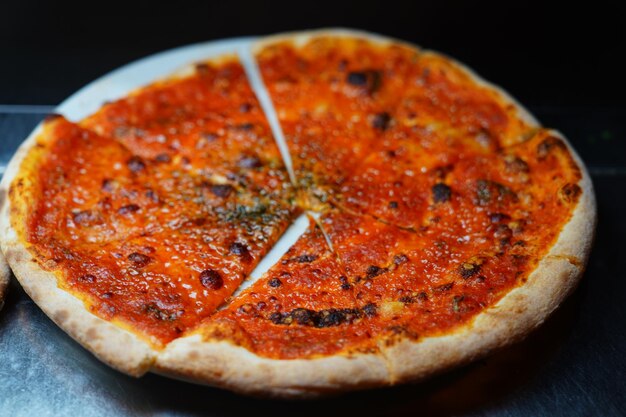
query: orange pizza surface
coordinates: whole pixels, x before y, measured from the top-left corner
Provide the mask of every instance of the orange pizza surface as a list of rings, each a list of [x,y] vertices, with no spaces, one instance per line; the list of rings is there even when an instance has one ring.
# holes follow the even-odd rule
[[[514,288],[522,285],[555,241],[579,199],[581,174],[564,142],[547,131],[536,127],[499,93],[477,81],[446,58],[398,44],[379,44],[350,38],[318,37],[302,45],[278,41],[257,51],[258,66],[275,107],[293,162],[297,184],[291,184],[271,131],[240,64],[234,59],[197,66],[193,73],[153,84],[110,104],[77,125],[59,117],[46,123],[38,145],[22,165],[30,175],[30,209],[21,234],[42,267],[57,272],[60,286],[80,297],[94,314],[125,326],[159,346],[199,328],[206,339],[228,340],[259,355],[279,359],[310,358],[348,352],[375,352],[383,342],[441,334],[469,321]],[[247,289],[231,296],[296,217],[305,210],[318,211],[320,216],[279,261]]]
[[[150,86],[107,106],[79,126],[60,118],[48,122],[36,155],[31,156],[38,189],[34,196],[25,233],[32,249],[47,266],[62,272],[61,285],[85,300],[94,313],[106,319],[120,321],[158,344],[167,343],[210,314],[232,293],[283,233],[299,209],[290,204],[291,187],[274,141],[241,66],[234,60],[218,66],[202,65],[191,76]]]

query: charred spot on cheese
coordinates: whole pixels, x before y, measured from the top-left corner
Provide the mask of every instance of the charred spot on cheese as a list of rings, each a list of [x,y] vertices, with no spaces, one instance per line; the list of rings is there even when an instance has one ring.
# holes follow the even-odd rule
[[[129,255],[128,256],[128,260],[132,262],[136,267],[140,268],[144,267],[149,264],[152,260],[152,258],[146,255],[142,254],[138,252],[134,252]]]
[[[459,270],[460,275],[463,279],[467,279],[475,275],[479,272],[484,261],[484,259],[480,257],[475,256],[464,262],[460,265]]]
[[[134,173],[138,173],[146,168],[146,166],[142,159],[138,156],[134,156],[127,160],[126,164],[130,171]]]
[[[253,169],[258,168],[262,166],[262,163],[259,157],[254,155],[244,155],[239,159],[237,163],[238,167],[245,169]]]
[[[364,305],[361,310],[366,317],[373,317],[377,315],[377,306],[373,303],[369,303],[365,305]]]
[[[283,314],[279,312],[274,312],[269,315],[268,318],[271,322],[278,325],[281,324],[285,324],[287,323],[283,323]]]
[[[366,72],[349,72],[346,79],[349,84],[356,86],[363,86],[367,84],[367,76]]]
[[[238,256],[245,262],[248,262],[252,260],[252,257],[249,250],[248,246],[244,243],[236,241],[232,243],[229,247],[229,252]]]
[[[401,302],[405,304],[411,304],[419,302],[427,301],[428,300],[428,296],[426,292],[413,292],[409,295],[405,295],[399,298],[398,301]],[[445,286],[449,286],[449,288],[452,288],[452,283],[448,284],[445,284]]]
[[[199,276],[201,284],[206,288],[213,290],[218,290],[222,288],[224,283],[221,275],[219,272],[212,269],[207,269],[202,271]]]
[[[243,124],[239,124],[232,126],[233,129],[238,130],[245,131],[249,131],[254,129],[254,124],[252,123],[241,123]]]
[[[478,205],[487,205],[494,202],[503,203],[511,201],[512,202],[517,201],[517,196],[510,188],[497,182],[483,179],[481,179],[476,182],[476,201]]]
[[[304,254],[291,259],[294,261],[298,263],[310,263],[316,260],[318,257],[317,255],[309,254]]]
[[[341,283],[341,289],[344,290],[348,290],[352,288],[352,287],[348,282],[348,280],[346,276],[341,276],[339,279]]]
[[[449,201],[451,197],[451,190],[449,186],[443,183],[437,183],[431,188],[433,200],[436,203],[443,203]]]
[[[398,202],[396,201],[391,201],[390,203],[389,201],[388,207],[392,209],[397,209],[398,207]]]
[[[171,310],[159,307],[156,303],[149,303],[144,306],[144,312],[158,320],[165,321],[173,321],[178,319],[185,312],[182,310]]]
[[[493,213],[489,214],[489,220],[493,223],[499,223],[504,221],[508,221],[512,218],[506,214],[502,213]]]
[[[366,278],[369,279],[373,278],[387,272],[387,268],[382,268],[378,266],[374,265],[371,265],[367,268],[366,273]]]
[[[450,282],[448,283],[436,286],[433,288],[433,292],[438,293],[450,291],[454,286],[454,282]]]
[[[91,274],[84,274],[86,275],[82,275],[77,278],[77,281],[81,283],[85,283],[89,284],[93,283],[97,280],[95,276]]]
[[[359,88],[369,95],[371,95],[377,91],[378,91],[381,86],[382,82],[382,74],[379,70],[368,69],[368,70],[348,72],[346,79],[348,84],[354,87]]]
[[[210,190],[212,194],[218,197],[225,198],[226,198],[231,195],[231,193],[234,191],[234,187],[228,184],[214,184],[210,186]]]
[[[383,131],[387,130],[390,124],[391,120],[391,115],[387,112],[384,112],[376,114],[372,117],[372,121],[371,123],[373,128]]]
[[[252,303],[245,303],[238,307],[237,312],[241,314],[249,315],[255,312],[256,308],[255,307]]]
[[[99,222],[100,218],[97,212],[94,212],[90,210],[83,210],[73,213],[72,214],[72,218],[75,224],[83,226],[94,224]]]
[[[159,154],[155,157],[155,161],[162,163],[168,163],[172,160],[170,155],[166,153],[162,153],[160,154]]]
[[[201,149],[205,146],[207,142],[213,142],[218,139],[218,135],[217,133],[209,132],[205,132],[200,135],[200,138],[196,144],[196,149]]]
[[[117,211],[119,214],[124,215],[136,212],[141,209],[140,208],[137,204],[130,204],[120,207]]]
[[[278,278],[274,277],[275,278],[271,278],[268,282],[268,285],[273,288],[277,288],[281,286],[282,285],[282,281]]]
[[[408,262],[408,258],[406,255],[402,254],[398,254],[394,256],[393,261],[394,265],[398,266],[407,262]]]
[[[290,314],[293,319],[297,324],[304,325],[315,325],[314,319],[316,318],[316,312],[308,309],[302,308],[298,308],[293,310]]]
[[[553,136],[549,136],[540,143],[537,147],[537,156],[540,160],[544,159],[555,149],[566,150],[566,146],[564,142],[560,139]]]
[[[461,312],[462,308],[462,304],[465,299],[465,295],[457,295],[453,297],[452,302],[452,308],[454,312]]]
[[[504,224],[498,224],[494,233],[494,238],[498,239],[501,248],[502,247],[508,245],[510,242],[513,232],[509,226]]]
[[[101,190],[105,192],[110,192],[108,193],[114,192],[117,188],[119,184],[115,180],[106,178],[102,181]]]
[[[304,308],[298,308],[286,313],[274,312],[267,317],[273,323],[279,325],[289,325],[296,324],[302,326],[321,328],[333,327],[339,325],[352,323],[355,320],[363,317],[364,313],[360,309],[354,308],[345,308],[339,309],[335,308],[325,309],[317,311]]]
[[[558,194],[559,197],[562,202],[569,204],[576,202],[581,194],[582,190],[578,184],[568,183],[559,189]]]
[[[505,156],[504,160],[505,164],[505,170],[509,173],[513,174],[528,173],[529,171],[529,167],[527,163],[522,159],[514,155],[509,154]]]

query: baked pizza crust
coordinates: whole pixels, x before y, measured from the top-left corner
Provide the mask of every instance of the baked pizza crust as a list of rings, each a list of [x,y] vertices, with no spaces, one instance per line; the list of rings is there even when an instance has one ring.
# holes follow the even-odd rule
[[[130,375],[139,376],[148,371],[190,381],[212,385],[251,395],[298,398],[313,397],[346,391],[420,380],[457,365],[469,362],[520,339],[543,322],[573,290],[581,277],[592,243],[596,220],[595,198],[590,178],[581,160],[568,143],[582,176],[580,183],[582,193],[570,221],[565,225],[556,242],[523,285],[512,290],[495,305],[486,309],[469,322],[444,335],[423,338],[415,341],[403,340],[389,346],[381,342],[378,352],[345,354],[317,358],[285,360],[265,358],[229,342],[206,339],[197,331],[173,341],[162,350],[158,350],[132,333],[90,313],[79,299],[58,287],[56,275],[40,268],[18,237],[10,222],[11,205],[7,197],[0,208],[0,243],[14,272],[26,291],[48,316],[71,336],[109,365]],[[288,41],[302,44],[317,36],[335,36],[358,37],[382,44],[397,43],[414,46],[377,35],[345,29],[333,29],[285,34],[267,37],[255,45],[255,51],[277,41]],[[518,116],[532,127],[540,127],[535,118],[503,90],[481,79],[461,64],[445,56],[479,84],[495,91],[516,109]],[[5,197],[9,186],[18,173],[22,160],[35,143],[35,137],[41,132],[39,128],[25,142],[12,160],[0,186],[0,194]]]
[[[102,319],[89,312],[82,301],[57,286],[57,275],[41,268],[18,236],[11,224],[12,203],[8,197],[9,186],[18,175],[22,162],[31,149],[36,145],[36,139],[41,133],[45,134],[45,125],[50,122],[44,122],[42,127],[37,128],[20,147],[12,159],[0,184],[0,194],[2,201],[0,208],[0,243],[7,261],[26,292],[41,309],[62,329],[101,360],[114,368],[133,376],[141,376],[150,369],[156,355],[155,349],[132,333],[108,321]]]
[[[261,357],[248,350],[225,341],[204,340],[201,334],[197,333],[172,341],[158,356],[155,364],[154,371],[161,374],[177,378],[224,388],[249,395],[268,397],[291,398],[311,398],[341,392],[385,385],[390,381],[389,369],[384,356],[372,353],[362,353],[350,355],[335,355],[321,358],[284,360]]]
[[[4,301],[10,280],[11,272],[7,262],[0,250],[0,311],[4,305]]]

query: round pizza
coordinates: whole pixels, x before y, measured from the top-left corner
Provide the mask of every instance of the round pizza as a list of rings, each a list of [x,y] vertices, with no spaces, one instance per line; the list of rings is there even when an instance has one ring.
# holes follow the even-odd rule
[[[201,62],[103,105],[96,113],[76,122],[54,114],[19,148],[2,181],[1,243],[8,262],[27,293],[67,333],[109,365],[136,377],[149,371],[254,395],[308,397],[415,381],[471,361],[518,340],[540,325],[576,287],[589,253],[597,216],[591,181],[581,161],[562,134],[542,126],[511,97],[447,56],[380,36],[345,30],[327,30],[274,36],[257,41],[249,51],[250,63],[233,53]],[[309,226],[284,253],[274,254],[287,229],[298,218],[308,219]],[[255,277],[260,263],[271,265]]]

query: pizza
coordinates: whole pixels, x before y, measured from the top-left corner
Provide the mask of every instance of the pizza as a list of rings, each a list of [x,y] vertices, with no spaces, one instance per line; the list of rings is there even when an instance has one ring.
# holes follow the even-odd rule
[[[27,293],[61,328],[107,364],[136,377],[149,371],[254,395],[282,397],[310,397],[419,380],[486,355],[520,339],[542,323],[574,289],[583,272],[593,238],[596,216],[592,184],[581,160],[560,132],[543,127],[510,96],[449,57],[381,36],[346,30],[327,30],[273,36],[259,40],[250,49],[264,86],[250,83],[251,70],[234,54],[207,60],[103,105],[97,112],[78,122],[51,115],[16,153],[4,177],[0,237],[7,260]],[[308,229],[258,278],[249,277],[300,216],[308,218]],[[269,94],[271,109],[260,105],[260,95]],[[278,129],[267,121],[276,118]]]

